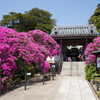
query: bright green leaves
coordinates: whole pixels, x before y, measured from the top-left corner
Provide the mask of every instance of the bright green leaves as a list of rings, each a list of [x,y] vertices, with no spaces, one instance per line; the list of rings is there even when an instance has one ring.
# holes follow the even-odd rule
[[[99,33],[100,33],[100,4],[98,4],[96,10],[95,9],[94,13],[89,20],[89,23],[94,24],[96,27]]]
[[[3,18],[0,23],[1,26],[5,26],[9,28],[13,28],[13,29],[18,31],[19,32],[23,32],[21,31],[26,32],[27,32],[31,30],[37,29],[47,32],[45,33],[50,33],[53,27],[54,24],[55,26],[56,21],[50,17],[53,15],[51,14],[47,11],[41,10],[43,9],[34,8],[29,11],[26,11],[23,15],[22,13],[10,12],[9,15],[3,15]]]

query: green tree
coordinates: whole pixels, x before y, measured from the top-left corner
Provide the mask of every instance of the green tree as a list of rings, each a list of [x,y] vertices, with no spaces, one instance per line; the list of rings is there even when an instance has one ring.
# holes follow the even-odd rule
[[[30,30],[39,29],[48,33],[52,32],[51,31],[51,30],[55,24],[56,22],[55,20],[50,17],[52,17],[52,13],[51,15],[48,11],[45,11],[41,9],[37,8],[34,8],[29,11],[25,11],[25,13],[23,14],[21,13],[11,12],[7,15],[3,15],[3,18],[0,23],[1,26],[4,26],[8,28],[12,28],[18,31],[18,32],[22,32],[22,31],[26,32]]]
[[[94,13],[89,20],[89,24],[94,24],[100,34],[100,2],[97,6],[97,7],[94,12]]]

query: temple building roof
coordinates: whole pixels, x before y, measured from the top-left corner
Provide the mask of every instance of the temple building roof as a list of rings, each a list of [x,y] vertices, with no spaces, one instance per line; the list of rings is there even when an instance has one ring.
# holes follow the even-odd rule
[[[90,36],[94,35],[92,36],[97,35],[99,34],[93,24],[89,25],[83,25],[69,26],[55,26],[52,30],[50,35],[53,36]]]

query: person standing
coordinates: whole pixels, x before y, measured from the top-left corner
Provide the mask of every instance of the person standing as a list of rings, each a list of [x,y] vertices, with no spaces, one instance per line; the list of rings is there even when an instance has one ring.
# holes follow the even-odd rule
[[[83,47],[81,47],[79,51],[79,56],[78,57],[80,60],[81,62],[83,60],[83,56],[84,52],[83,51]]]
[[[67,60],[68,62],[72,62],[71,55],[71,53],[69,49],[67,49]]]
[[[79,50],[77,48],[76,53],[76,61],[79,61],[78,55],[79,57]]]

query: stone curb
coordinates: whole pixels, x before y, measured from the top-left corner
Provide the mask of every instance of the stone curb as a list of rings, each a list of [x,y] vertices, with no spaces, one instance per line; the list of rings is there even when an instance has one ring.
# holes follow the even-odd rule
[[[97,93],[90,82],[88,81],[87,81],[90,88],[91,88],[92,92],[96,98],[96,100],[100,100],[100,99],[97,95]]]

